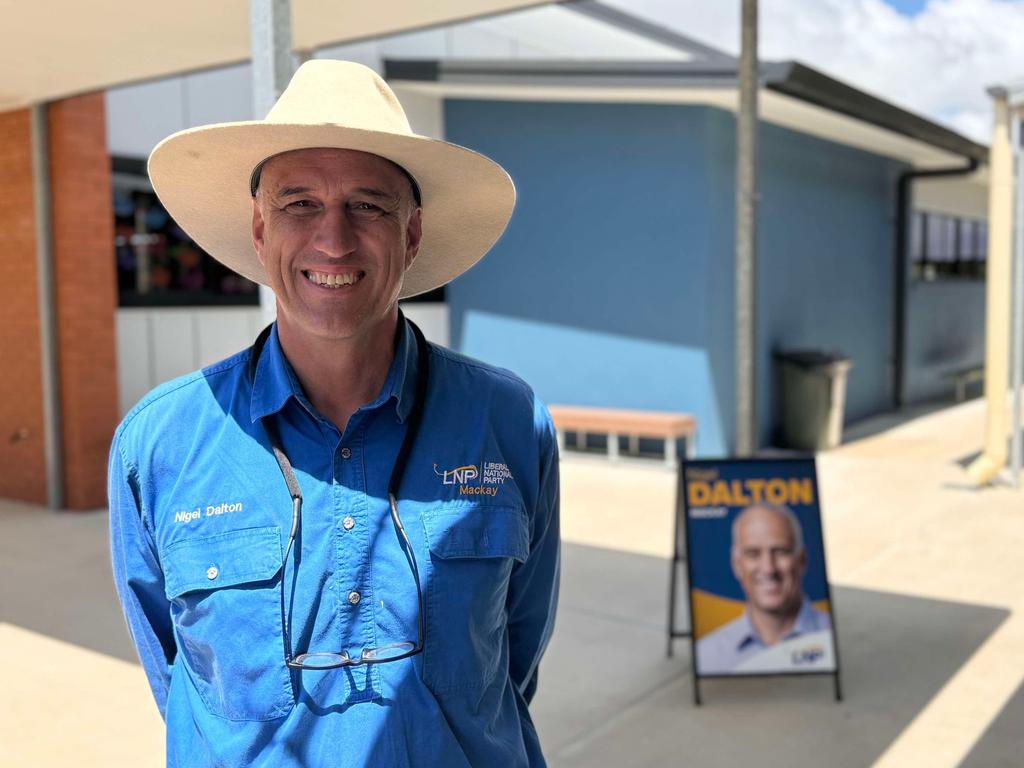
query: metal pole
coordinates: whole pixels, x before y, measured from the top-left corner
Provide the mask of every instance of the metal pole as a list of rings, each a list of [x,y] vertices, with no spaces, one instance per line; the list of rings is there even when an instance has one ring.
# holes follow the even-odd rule
[[[256,119],[262,119],[269,111],[288,83],[293,72],[292,47],[291,0],[250,0],[251,61],[253,82],[253,106]],[[268,325],[276,317],[276,300],[271,288],[260,285],[260,303],[263,322]]]
[[[38,310],[42,366],[42,386],[44,437],[44,451],[46,470],[47,504],[52,509],[62,508],[64,504],[63,461],[57,316],[52,223],[47,104],[36,104],[30,110],[30,121],[33,185],[33,203],[35,211],[38,291]]]
[[[1011,290],[1011,355],[1012,363],[1011,376],[1012,398],[1011,427],[1011,475],[1014,486],[1019,488],[1024,449],[1022,442],[1021,420],[1022,396],[1021,388],[1024,383],[1024,300],[1024,163],[1022,159],[1022,129],[1021,108],[1017,107],[1013,114],[1013,142],[1015,166],[1015,204],[1013,252],[1013,280]]]
[[[737,119],[736,253],[735,274],[736,310],[736,454],[741,457],[753,454],[757,449],[756,366],[756,219],[758,92],[758,68],[757,45],[758,9],[757,0],[742,0],[741,52],[738,71],[739,87],[739,105]]]

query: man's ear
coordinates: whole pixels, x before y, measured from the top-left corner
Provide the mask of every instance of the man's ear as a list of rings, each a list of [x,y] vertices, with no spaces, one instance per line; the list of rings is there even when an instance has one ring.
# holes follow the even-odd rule
[[[738,551],[734,546],[730,550],[730,563],[732,572],[737,582],[743,584],[740,576],[739,559],[740,556]]]
[[[410,267],[417,256],[422,236],[422,209],[418,207],[411,213],[406,229],[406,242],[405,265],[406,271]]]
[[[252,238],[254,247],[258,255],[261,264],[265,265],[263,254],[265,224],[262,213],[256,198],[252,199]]]

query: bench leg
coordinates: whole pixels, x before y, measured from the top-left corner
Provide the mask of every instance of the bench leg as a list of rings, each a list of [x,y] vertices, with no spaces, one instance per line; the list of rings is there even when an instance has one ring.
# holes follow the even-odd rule
[[[607,451],[609,460],[616,461],[619,459],[619,436],[615,433],[609,433],[607,437]]]
[[[677,463],[677,448],[676,439],[673,437],[667,437],[665,440],[665,461],[668,468],[675,470]]]
[[[635,456],[639,455],[639,436],[634,434],[628,435],[628,447],[630,454]]]
[[[586,450],[587,444],[587,434],[582,431],[576,431],[575,447],[580,450]]]
[[[963,377],[956,380],[956,401],[961,402],[965,401],[966,397],[966,381]]]

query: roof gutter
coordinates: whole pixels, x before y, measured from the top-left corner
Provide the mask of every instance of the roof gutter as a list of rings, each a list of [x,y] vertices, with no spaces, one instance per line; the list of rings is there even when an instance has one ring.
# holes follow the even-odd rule
[[[968,157],[966,165],[934,169],[905,171],[899,175],[897,182],[897,200],[894,266],[893,381],[892,380],[894,408],[902,408],[905,402],[907,329],[906,325],[907,313],[906,305],[908,276],[910,255],[909,250],[908,223],[914,181],[925,178],[956,177],[972,174],[979,166],[979,160],[975,157]]]

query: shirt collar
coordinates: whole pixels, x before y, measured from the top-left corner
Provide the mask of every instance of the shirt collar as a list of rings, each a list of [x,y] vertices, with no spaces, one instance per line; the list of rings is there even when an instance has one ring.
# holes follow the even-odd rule
[[[280,411],[291,397],[305,402],[305,396],[295,373],[284,354],[279,341],[277,325],[275,322],[261,352],[256,367],[251,397],[250,416],[253,422],[265,416]],[[409,324],[400,312],[398,342],[388,374],[379,397],[366,407],[373,408],[394,399],[398,420],[403,423],[412,410],[416,385],[417,353],[415,339]]]
[[[799,612],[791,630],[783,639],[789,639],[814,630],[814,617],[812,613],[813,609],[807,597],[803,596]],[[763,647],[764,644],[750,620],[749,611],[745,610],[741,618],[740,630],[737,637],[737,650],[741,650],[753,643]]]

